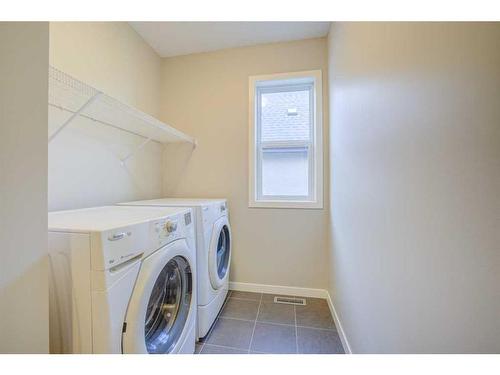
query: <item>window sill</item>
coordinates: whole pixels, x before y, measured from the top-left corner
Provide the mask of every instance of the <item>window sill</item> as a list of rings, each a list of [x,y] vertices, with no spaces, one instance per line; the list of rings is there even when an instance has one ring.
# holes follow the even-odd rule
[[[250,201],[248,207],[251,208],[264,208],[285,209],[323,209],[323,203],[315,201]]]

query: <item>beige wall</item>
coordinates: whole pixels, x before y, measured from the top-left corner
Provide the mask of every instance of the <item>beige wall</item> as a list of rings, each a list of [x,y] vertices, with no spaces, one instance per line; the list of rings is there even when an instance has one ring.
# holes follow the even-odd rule
[[[309,40],[232,49],[163,59],[162,67],[162,92],[161,115],[162,120],[197,138],[199,144],[192,154],[186,152],[180,168],[175,166],[174,159],[166,160],[167,178],[164,184],[164,195],[192,197],[227,197],[229,201],[234,248],[231,281],[316,288],[327,288],[326,248],[325,241],[327,210],[267,209],[248,209],[248,78],[252,75],[318,69],[322,69],[325,82],[327,77],[326,39]],[[328,86],[324,83],[324,101]],[[326,195],[325,204],[328,208],[328,200]],[[328,118],[325,112],[325,125]]]
[[[0,353],[48,353],[48,279],[46,258],[47,248],[47,85],[49,23],[0,23],[0,224]]]
[[[50,22],[50,64],[92,85],[113,96],[154,116],[158,116],[160,107],[160,71],[161,59],[151,47],[125,22]]]
[[[342,23],[332,27],[329,40],[331,127],[330,141],[331,159],[331,294],[353,351],[361,353],[372,352],[500,352],[500,251],[500,193],[500,48],[500,24]]]
[[[49,210],[68,209],[102,205],[123,201],[160,197],[162,188],[161,163],[162,145],[152,141],[123,166],[119,161],[145,139],[83,118],[78,118],[51,142],[49,148]],[[113,96],[154,116],[158,116],[160,99],[160,58],[126,22],[56,22],[50,24],[50,64],[63,71]],[[68,114],[50,106],[49,111],[49,132],[54,132]]]

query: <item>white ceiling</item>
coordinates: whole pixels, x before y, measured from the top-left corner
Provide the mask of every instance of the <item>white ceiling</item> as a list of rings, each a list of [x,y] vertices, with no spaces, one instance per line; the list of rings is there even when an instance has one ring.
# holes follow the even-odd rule
[[[159,55],[164,57],[211,51],[229,48],[259,44],[303,39],[326,36],[331,22],[130,22],[130,24]]]

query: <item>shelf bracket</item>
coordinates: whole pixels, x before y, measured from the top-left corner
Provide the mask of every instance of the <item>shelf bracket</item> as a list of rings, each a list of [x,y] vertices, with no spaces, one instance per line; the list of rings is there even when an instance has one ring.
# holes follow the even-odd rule
[[[124,165],[126,161],[134,155],[151,141],[152,141],[152,138],[147,138],[138,146],[131,152],[125,157],[121,159],[121,164]]]
[[[71,116],[49,137],[48,142],[49,143],[65,128],[84,110],[94,102],[95,102],[102,93],[101,92],[97,92],[97,93],[88,99],[77,111],[73,112]]]

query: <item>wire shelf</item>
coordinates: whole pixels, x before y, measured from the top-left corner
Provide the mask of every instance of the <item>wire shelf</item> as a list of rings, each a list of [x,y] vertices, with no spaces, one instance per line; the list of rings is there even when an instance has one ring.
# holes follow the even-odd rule
[[[53,106],[72,113],[72,116],[49,137],[49,142],[78,115],[122,130],[143,137],[148,140],[157,141],[161,143],[187,142],[196,145],[195,139],[143,112],[124,103],[73,77],[51,66],[49,70],[49,105]]]

